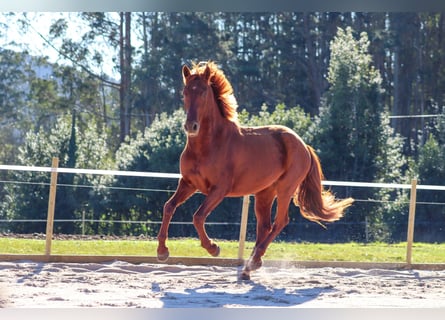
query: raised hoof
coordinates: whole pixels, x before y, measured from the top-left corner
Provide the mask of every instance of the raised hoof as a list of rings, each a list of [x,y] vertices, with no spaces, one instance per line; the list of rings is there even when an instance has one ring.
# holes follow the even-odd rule
[[[167,251],[163,253],[159,253],[158,251],[157,258],[158,262],[166,262],[168,260],[169,256],[169,252]]]
[[[212,251],[209,253],[214,257],[218,257],[220,254],[220,247],[216,245],[214,246],[217,248],[213,249],[212,247]]]

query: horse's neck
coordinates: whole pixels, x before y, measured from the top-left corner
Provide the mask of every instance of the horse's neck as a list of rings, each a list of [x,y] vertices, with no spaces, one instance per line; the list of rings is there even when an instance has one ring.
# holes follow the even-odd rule
[[[233,122],[223,118],[219,115],[220,119],[214,117],[210,120],[204,121],[204,124],[202,125],[198,136],[193,138],[188,138],[188,146],[193,153],[198,153],[203,155],[209,152],[214,152],[219,149],[224,148],[225,145],[229,143],[232,138],[240,134],[240,130],[238,126]]]

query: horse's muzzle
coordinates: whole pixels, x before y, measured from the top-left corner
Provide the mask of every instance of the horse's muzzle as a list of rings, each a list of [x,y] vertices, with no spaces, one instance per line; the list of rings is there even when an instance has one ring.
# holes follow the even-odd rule
[[[197,136],[198,135],[200,126],[198,122],[196,121],[186,121],[184,125],[184,128],[188,136],[193,137]]]

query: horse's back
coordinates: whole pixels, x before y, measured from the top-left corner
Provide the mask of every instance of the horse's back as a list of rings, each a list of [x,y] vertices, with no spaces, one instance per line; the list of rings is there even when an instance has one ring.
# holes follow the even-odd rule
[[[297,165],[306,168],[310,165],[310,157],[305,144],[299,136],[292,130],[284,126],[264,126],[260,127],[241,127],[241,137],[237,144],[232,149],[232,158],[234,162],[234,180],[236,183],[233,188],[234,195],[253,193],[258,192],[277,182],[290,169]]]
[[[264,155],[267,151],[266,147],[274,146],[279,149],[280,152],[283,156],[283,160],[288,160],[284,158],[297,152],[298,153],[308,154],[305,143],[299,135],[291,129],[285,126],[279,125],[269,125],[271,126],[249,127],[241,127],[241,133],[244,138],[244,143],[247,147],[252,143],[256,148],[256,143]]]

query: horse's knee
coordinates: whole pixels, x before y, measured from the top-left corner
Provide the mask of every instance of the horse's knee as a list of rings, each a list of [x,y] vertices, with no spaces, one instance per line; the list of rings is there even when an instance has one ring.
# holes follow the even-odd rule
[[[169,217],[173,216],[174,212],[176,208],[176,205],[170,201],[169,201],[165,203],[163,209],[163,215],[165,216],[169,216]]]

